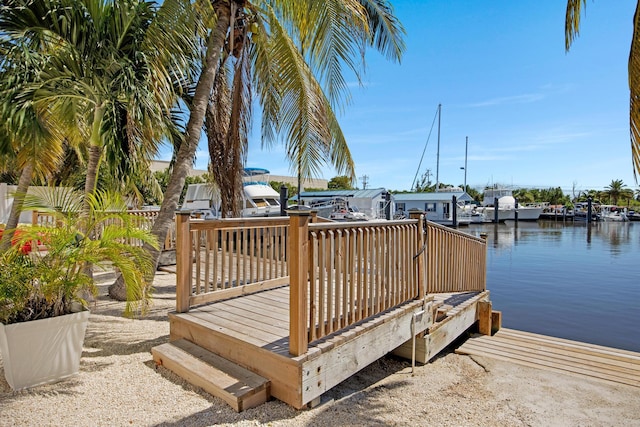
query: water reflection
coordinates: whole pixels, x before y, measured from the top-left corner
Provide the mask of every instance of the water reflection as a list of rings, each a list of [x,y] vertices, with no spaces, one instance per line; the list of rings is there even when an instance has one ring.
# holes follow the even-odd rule
[[[593,243],[606,245],[612,255],[619,255],[631,244],[634,236],[633,229],[634,225],[629,222],[603,222],[587,224],[581,223],[548,221],[528,222],[521,222],[517,223],[511,221],[499,224],[472,224],[468,230],[461,230],[478,237],[482,234],[487,236],[488,245],[496,250],[509,250],[512,246],[522,243],[528,243],[534,241],[550,244],[567,239],[569,234],[571,239],[583,237],[586,247]]]
[[[636,351],[640,351],[640,309],[640,288],[638,258],[640,251],[640,223],[605,222],[592,224],[548,221],[540,221],[532,223],[477,224],[461,230],[477,236],[485,233],[488,245],[487,262],[487,284],[495,308],[503,312],[503,326],[544,334]]]

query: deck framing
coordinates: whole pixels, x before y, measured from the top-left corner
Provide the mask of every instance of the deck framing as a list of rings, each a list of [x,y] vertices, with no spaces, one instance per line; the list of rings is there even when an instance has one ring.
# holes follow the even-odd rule
[[[311,343],[306,353],[300,356],[290,356],[288,348],[289,333],[287,320],[288,312],[285,308],[289,290],[287,286],[279,288],[193,308],[187,313],[170,313],[170,341],[186,339],[271,381],[271,395],[297,408],[301,408],[337,384],[405,342],[411,339],[413,329],[417,332],[426,330],[432,323],[432,300],[410,301],[384,313],[366,320],[342,331]],[[415,314],[416,318],[415,326],[411,325]]]
[[[425,299],[410,301],[322,339],[310,342],[308,350],[302,355],[294,356],[289,353],[288,306],[289,286],[277,288],[192,308],[188,313],[170,313],[170,341],[186,339],[269,380],[271,395],[299,409],[314,401],[327,391],[386,354],[395,350],[395,354],[412,359],[412,337],[416,334],[416,362],[425,363],[478,320],[479,304],[488,300],[488,292],[434,294]],[[435,323],[435,315],[441,319]]]
[[[288,219],[191,221],[187,212],[177,215],[176,311],[170,314],[170,341],[185,340],[256,374],[268,381],[271,395],[297,408],[316,402],[323,393],[396,348],[408,345],[411,350],[408,357],[425,362],[448,344],[478,319],[485,330],[491,330],[491,308],[486,290],[485,256],[487,244],[484,240],[435,226],[416,214],[410,220],[317,224],[311,211],[290,211]],[[260,277],[254,274],[258,265],[262,265]],[[429,258],[435,261],[425,270]]]

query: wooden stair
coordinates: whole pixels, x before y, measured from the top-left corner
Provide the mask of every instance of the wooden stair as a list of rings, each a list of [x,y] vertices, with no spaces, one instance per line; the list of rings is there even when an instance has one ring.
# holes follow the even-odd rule
[[[575,376],[588,377],[604,381],[619,383],[640,387],[640,353],[600,346],[520,331],[502,328],[494,336],[478,335],[470,338],[455,351],[459,354],[483,356],[536,368],[543,369]]]
[[[238,412],[254,407],[266,402],[270,396],[270,381],[185,339],[181,339],[157,346],[151,349],[155,363],[172,371],[192,384],[200,387],[209,393],[224,400]]]

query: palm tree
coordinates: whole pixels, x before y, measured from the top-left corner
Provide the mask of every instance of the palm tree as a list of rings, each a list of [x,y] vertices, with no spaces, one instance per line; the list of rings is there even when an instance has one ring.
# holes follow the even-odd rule
[[[630,118],[632,162],[636,183],[640,169],[640,1],[638,1],[636,7],[633,19],[633,31],[628,64],[628,71],[630,95]],[[565,47],[567,51],[570,49],[571,45],[575,38],[579,33],[581,10],[583,6],[586,7],[586,0],[567,0],[566,16],[565,21]]]
[[[8,41],[37,47],[48,59],[41,64],[37,79],[23,89],[22,98],[24,105],[32,104],[37,111],[50,111],[56,114],[59,123],[67,123],[66,134],[78,130],[84,135],[84,148],[81,161],[86,162],[85,194],[94,193],[100,164],[106,158],[116,177],[124,177],[155,154],[162,137],[170,133],[171,121],[170,109],[176,101],[174,81],[188,75],[196,52],[195,37],[187,37],[194,32],[190,3],[185,0],[167,0],[159,10],[152,3],[140,0],[109,1],[97,0],[7,0],[0,10],[0,30]]]
[[[581,191],[578,196],[578,201],[582,201],[582,202],[586,201],[589,197],[593,200],[591,201],[598,202],[599,204],[600,194],[597,190],[592,189],[585,191]]]
[[[348,97],[343,71],[345,66],[358,76],[365,47],[372,46],[392,59],[399,59],[404,48],[401,38],[403,31],[386,0],[329,0],[320,2],[312,0],[220,0],[212,3],[215,14],[214,24],[205,42],[206,48],[200,75],[193,94],[185,138],[176,153],[173,171],[153,230],[159,241],[164,241],[197,147],[218,72],[231,56],[235,57],[231,95],[236,101],[229,106],[235,113],[223,118],[230,126],[220,132],[219,143],[232,144],[236,153],[241,153],[247,127],[241,123],[249,117],[243,106],[248,106],[247,80],[235,81],[250,77],[262,110],[262,130],[263,144],[268,147],[283,137],[288,157],[307,177],[318,171],[326,154],[337,170],[355,176],[347,146],[332,107]],[[234,157],[242,160],[241,154]]]
[[[142,0],[105,1],[101,0],[7,0],[0,8],[0,34],[4,42],[24,45],[44,54],[38,77],[22,90],[20,98],[25,106],[33,105],[37,112],[47,111],[55,115],[63,133],[80,132],[84,138],[79,160],[87,165],[83,192],[88,197],[95,192],[99,168],[105,159],[112,176],[123,182],[149,161],[163,138],[173,139],[177,133],[172,108],[176,105],[181,86],[192,81],[195,61],[199,58],[198,34],[203,34],[190,0],[165,0],[159,9],[153,3]],[[120,281],[121,299],[127,297],[124,282]],[[84,214],[89,215],[89,197],[85,198]],[[157,247],[146,245],[150,253],[159,253]]]
[[[623,180],[612,180],[610,184],[605,188],[605,193],[608,197],[610,202],[615,205],[618,203],[618,198],[624,193],[626,189]]]
[[[0,61],[0,170],[14,170],[21,171],[11,210],[0,244],[0,252],[4,252],[9,248],[18,224],[24,198],[34,176],[44,180],[44,176],[55,169],[61,157],[64,137],[58,130],[58,125],[47,111],[38,114],[31,104],[22,104],[19,100],[23,86],[37,78],[37,70],[43,58],[38,53],[32,54],[20,44],[2,43],[2,53]]]

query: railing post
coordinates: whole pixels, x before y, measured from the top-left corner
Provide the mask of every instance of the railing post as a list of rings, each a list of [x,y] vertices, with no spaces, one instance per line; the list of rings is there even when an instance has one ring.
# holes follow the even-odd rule
[[[303,354],[308,350],[308,334],[307,327],[308,305],[307,293],[308,281],[308,255],[309,251],[308,228],[311,216],[309,211],[292,210],[288,212],[290,219],[290,235],[289,246],[290,262],[289,266],[290,278],[290,324],[289,353],[295,356]]]
[[[189,223],[190,215],[190,211],[179,211],[176,215],[176,311],[180,313],[189,312],[189,300],[191,295],[192,285],[192,242]]]
[[[418,294],[417,299],[423,299],[426,294],[426,277],[424,265],[424,260],[428,249],[426,246],[427,242],[425,238],[425,234],[426,230],[423,230],[422,223],[425,217],[423,212],[419,211],[410,212],[410,219],[418,219],[417,234],[417,241],[419,245],[418,251],[422,251],[416,260],[417,264]]]

